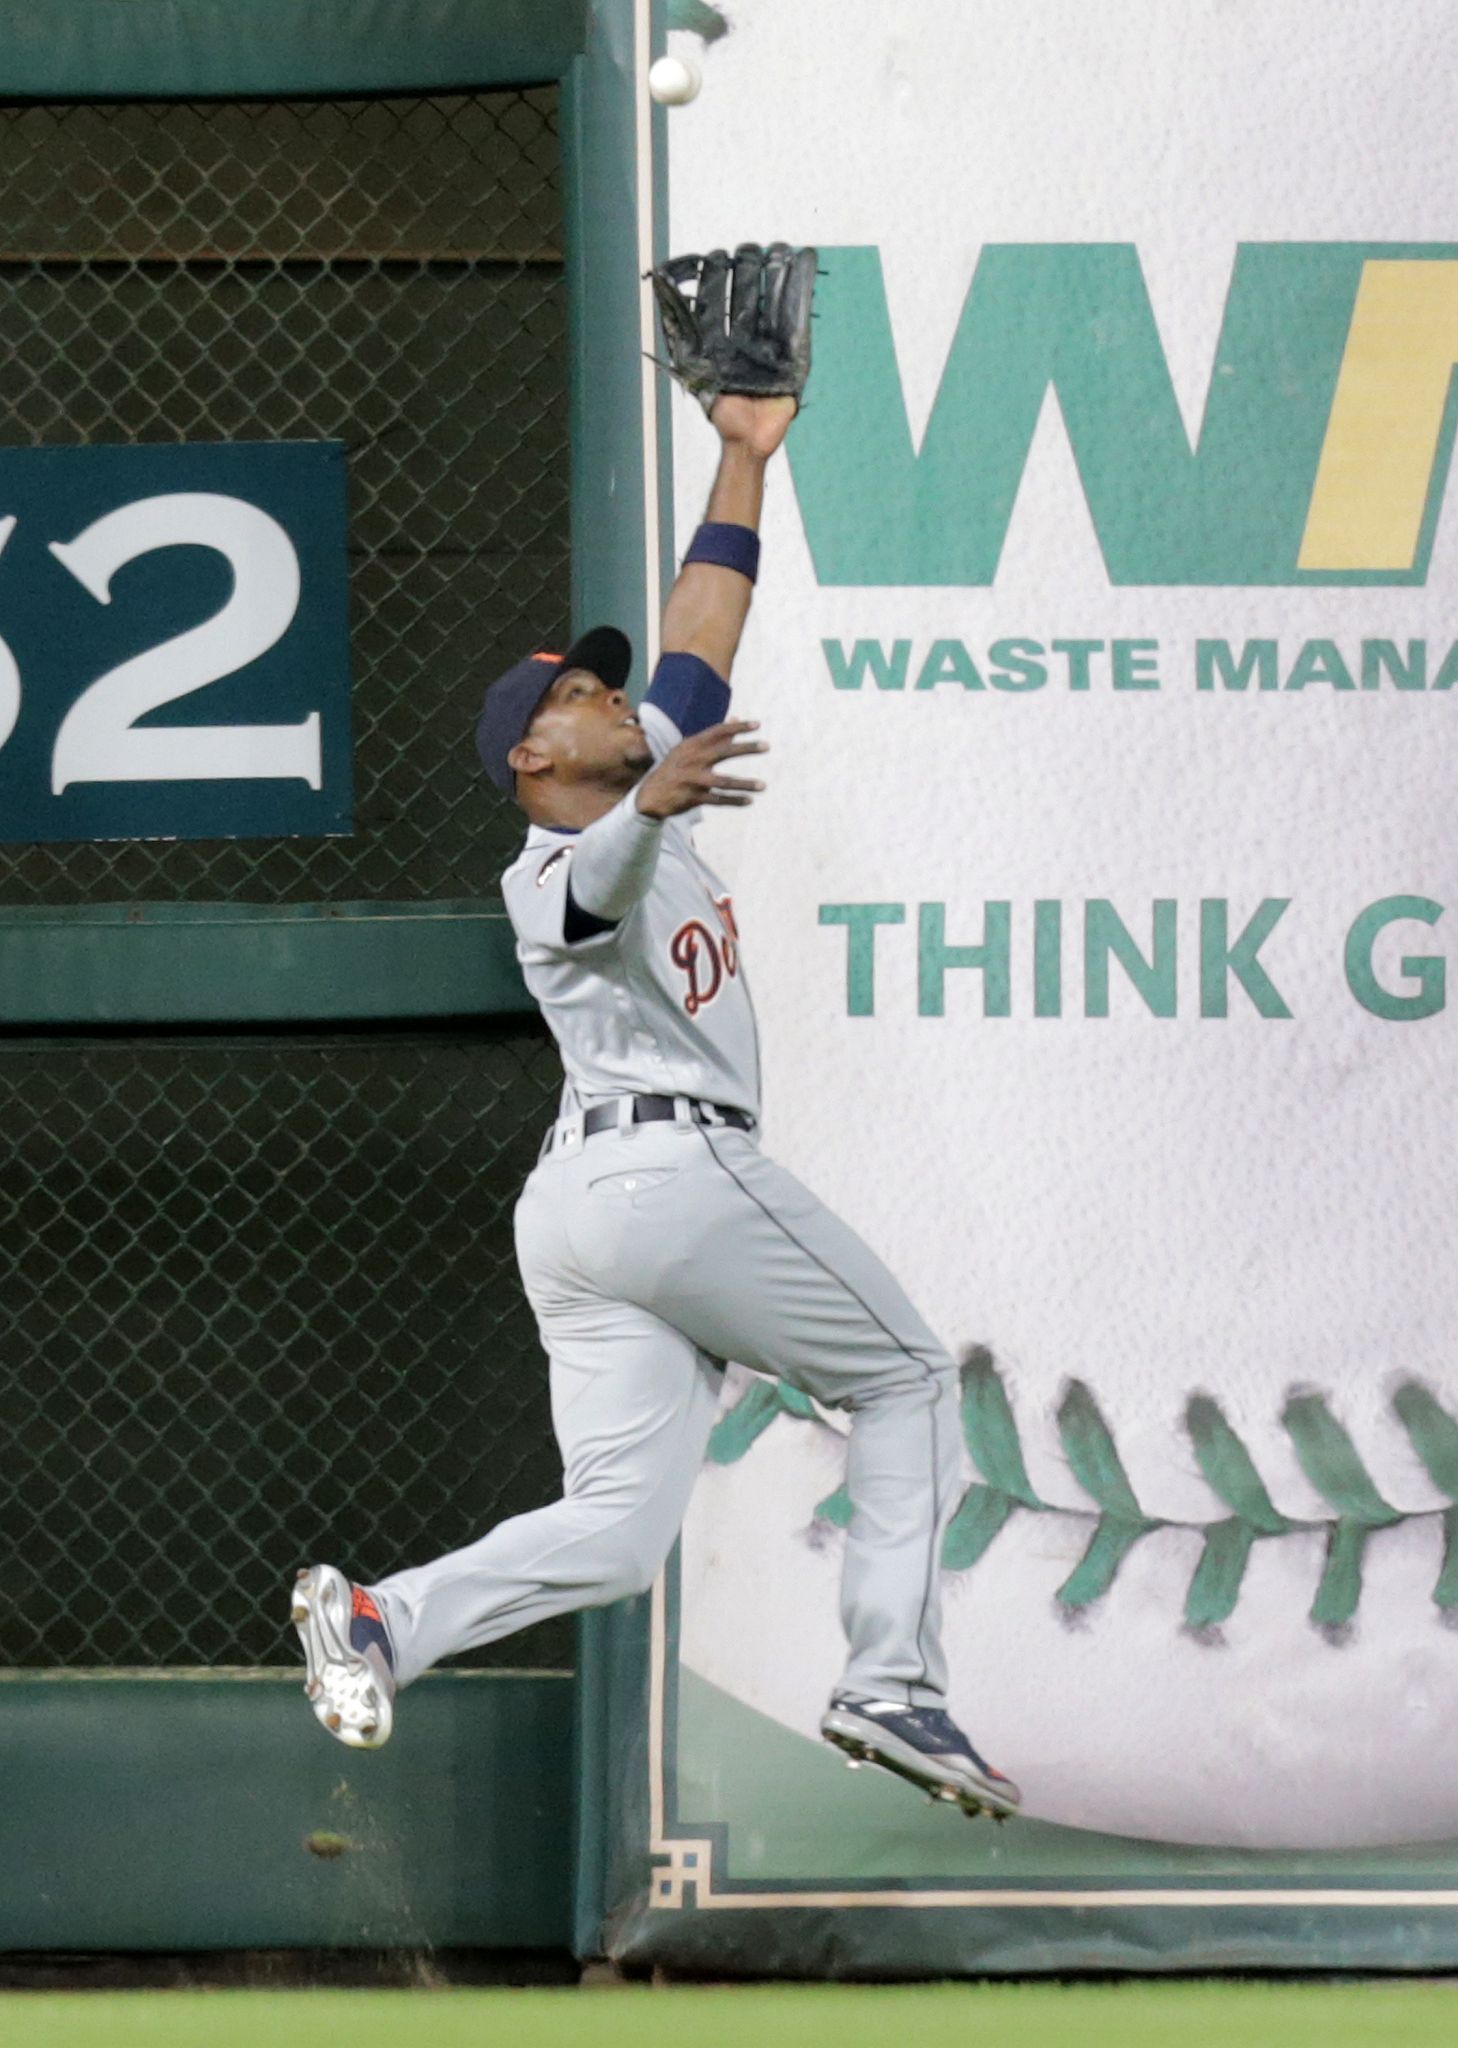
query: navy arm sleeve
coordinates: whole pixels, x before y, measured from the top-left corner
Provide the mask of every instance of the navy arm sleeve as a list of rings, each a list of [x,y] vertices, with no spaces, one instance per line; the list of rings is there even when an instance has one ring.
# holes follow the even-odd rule
[[[644,702],[660,708],[686,738],[726,719],[730,703],[730,686],[708,663],[692,653],[672,652],[661,655]]]
[[[617,918],[604,918],[582,909],[573,894],[569,876],[566,886],[563,910],[563,938],[569,946],[613,930],[621,920]]]

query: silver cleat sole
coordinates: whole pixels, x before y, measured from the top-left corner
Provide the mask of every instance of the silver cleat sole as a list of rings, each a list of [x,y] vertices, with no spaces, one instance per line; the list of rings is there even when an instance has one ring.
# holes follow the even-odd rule
[[[363,1749],[379,1748],[390,1738],[393,1722],[393,1700],[368,1660],[351,1647],[352,1587],[344,1575],[331,1566],[317,1565],[300,1571],[292,1590],[290,1619],[299,1636],[305,1659],[305,1692],[316,1718],[328,1733],[347,1746]]]
[[[985,1812],[1003,1822],[1017,1813],[1021,1796],[1008,1780],[1003,1789],[965,1762],[955,1769],[942,1766],[896,1736],[891,1730],[877,1726],[872,1718],[853,1714],[842,1708],[831,1708],[822,1719],[820,1732],[825,1741],[844,1752],[852,1768],[864,1763],[872,1764],[902,1778],[928,1794],[932,1801],[958,1805],[970,1818]]]

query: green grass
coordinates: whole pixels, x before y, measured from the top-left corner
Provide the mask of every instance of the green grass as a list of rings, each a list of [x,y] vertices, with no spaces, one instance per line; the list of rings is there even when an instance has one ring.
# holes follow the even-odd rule
[[[1458,2032],[1458,1985],[1398,1981],[1335,1984],[1123,1983],[1104,1985],[952,1985],[898,1988],[840,1986],[573,1990],[240,1991],[0,1994],[0,2043],[5,2048],[301,2048],[490,2048],[784,2048],[1064,2048],[1431,2048],[1450,2048]]]

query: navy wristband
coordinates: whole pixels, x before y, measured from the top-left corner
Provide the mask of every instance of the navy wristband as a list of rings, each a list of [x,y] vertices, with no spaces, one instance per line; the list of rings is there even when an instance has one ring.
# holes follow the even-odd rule
[[[700,525],[684,557],[684,564],[701,563],[728,568],[746,576],[751,583],[756,582],[760,555],[760,539],[755,530],[733,523],[706,522]]]
[[[729,684],[706,662],[689,652],[665,652],[660,658],[644,701],[661,709],[685,738],[721,721],[727,716],[730,700]]]

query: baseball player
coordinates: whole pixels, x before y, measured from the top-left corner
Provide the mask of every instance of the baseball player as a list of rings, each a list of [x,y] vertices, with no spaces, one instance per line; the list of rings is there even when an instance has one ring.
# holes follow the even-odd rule
[[[563,654],[533,654],[488,689],[476,736],[485,769],[527,816],[526,844],[501,884],[525,978],[559,1044],[566,1076],[559,1111],[514,1214],[519,1265],[549,1362],[553,1419],[564,1465],[563,1498],[437,1560],[363,1588],[322,1563],[299,1573],[292,1599],[314,1714],[342,1743],[369,1749],[389,1738],[397,1693],[438,1661],[564,1612],[640,1594],[652,1584],[679,1530],[712,1427],[725,1359],[733,1359],[850,1413],[848,1532],[840,1603],[849,1656],[820,1727],[828,1741],[970,1811],[1005,1817],[1019,1806],[1018,1788],[981,1758],[947,1712],[938,1559],[961,1490],[958,1385],[952,1361],[870,1248],[759,1147],[760,1047],[731,895],[695,849],[694,822],[705,807],[748,807],[765,785],[747,772],[766,750],[755,721],[729,718],[729,678],[755,584],[765,470],[792,422],[807,370],[815,252],[745,246],[734,257],[684,258],[654,274],[673,368],[700,397],[723,444],[711,499],[662,614],[662,656],[638,711],[626,696],[630,643],[610,625],[587,631]]]

